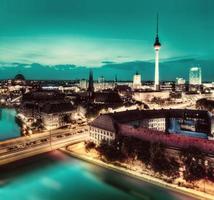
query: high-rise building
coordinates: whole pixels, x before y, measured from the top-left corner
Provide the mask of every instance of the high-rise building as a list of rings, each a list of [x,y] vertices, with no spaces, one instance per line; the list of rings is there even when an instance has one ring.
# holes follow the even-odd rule
[[[189,84],[192,85],[201,85],[202,83],[202,81],[201,68],[197,67],[192,67],[191,69],[190,67],[189,76]]]
[[[159,23],[158,25],[159,21],[158,21],[159,19],[157,14],[157,29],[155,41],[154,45],[155,53],[155,78],[154,85],[154,89],[158,91],[159,89],[160,91],[159,76],[159,51],[161,47],[161,44],[159,40],[158,30],[159,26],[158,28]]]
[[[141,86],[141,76],[137,71],[136,73],[133,77],[133,88],[135,89],[139,89]]]

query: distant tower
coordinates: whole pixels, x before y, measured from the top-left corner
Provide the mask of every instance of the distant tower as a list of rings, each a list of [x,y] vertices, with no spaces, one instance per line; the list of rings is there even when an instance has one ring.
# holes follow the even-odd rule
[[[117,85],[118,80],[117,75],[117,74],[115,76],[115,80],[114,80]]]
[[[159,50],[161,46],[161,44],[159,41],[158,29],[159,27],[159,17],[157,13],[157,29],[155,41],[154,45],[155,53],[155,79],[154,86],[155,90],[158,90],[156,91],[160,90],[159,77]]]
[[[90,96],[91,98],[94,92],[94,88],[93,77],[93,72],[94,71],[90,70],[89,75],[88,91],[89,98]]]
[[[197,67],[193,67],[190,69],[189,76],[189,84],[192,85],[201,85],[202,83],[202,81],[201,68]]]
[[[136,89],[140,89],[141,87],[141,76],[137,71],[136,73],[133,77],[133,88]]]
[[[105,81],[104,76],[102,76],[98,78],[98,82],[99,88],[100,90],[104,90],[105,86]]]
[[[117,75],[116,73],[114,80],[114,86],[116,86],[118,84],[118,80]]]

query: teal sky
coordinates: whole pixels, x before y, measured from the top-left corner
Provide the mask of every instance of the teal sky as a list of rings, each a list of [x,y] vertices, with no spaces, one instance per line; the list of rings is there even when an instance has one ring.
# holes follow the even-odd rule
[[[3,67],[14,67],[14,63],[23,63],[27,64],[38,63],[42,65],[73,64],[78,66],[97,67],[102,66],[104,61],[120,63],[135,61],[149,61],[153,60],[154,56],[153,44],[155,35],[156,17],[156,13],[159,12],[160,20],[160,40],[162,44],[161,55],[162,62],[169,59],[190,58],[208,60],[213,60],[214,52],[214,42],[213,38],[214,32],[214,11],[214,0],[110,0],[106,1],[102,0],[0,0],[0,62]]]

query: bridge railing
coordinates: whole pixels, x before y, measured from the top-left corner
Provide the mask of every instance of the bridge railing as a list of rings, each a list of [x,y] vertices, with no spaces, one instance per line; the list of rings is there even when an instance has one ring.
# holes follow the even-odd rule
[[[13,139],[3,142],[0,143],[0,160],[10,155],[29,151],[33,151],[36,149],[47,147],[50,147],[50,149],[55,149],[59,146],[61,146],[61,147],[65,144],[67,144],[75,140],[82,140],[87,139],[88,134],[86,133],[78,133],[80,134],[75,133],[75,134],[69,131],[65,131],[63,132],[45,133],[33,135],[31,136],[24,136],[19,138]]]

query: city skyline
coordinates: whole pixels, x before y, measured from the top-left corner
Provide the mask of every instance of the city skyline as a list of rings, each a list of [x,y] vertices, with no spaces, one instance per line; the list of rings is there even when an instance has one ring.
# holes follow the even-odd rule
[[[0,64],[2,72],[0,78],[12,78],[13,75],[19,72],[23,73],[29,79],[48,79],[50,75],[59,73],[61,77],[65,76],[68,80],[67,73],[70,69],[70,79],[81,78],[71,74],[73,73],[72,67],[66,65],[75,65],[78,69],[90,67],[101,68],[106,65],[119,64],[124,68],[127,63],[133,63],[130,67],[135,68],[135,62],[146,62],[141,68],[152,68],[148,65],[154,62],[154,52],[152,46],[156,29],[156,13],[159,12],[160,16],[160,35],[163,45],[160,56],[160,79],[170,79],[163,75],[165,72],[164,66],[166,62],[173,62],[171,68],[176,68],[176,73],[183,73],[182,68],[188,68],[199,65],[202,69],[204,80],[211,81],[210,68],[214,64],[213,55],[213,47],[211,39],[214,29],[211,21],[213,16],[211,7],[214,3],[209,0],[204,3],[200,0],[184,2],[170,1],[167,0],[159,2],[154,0],[149,3],[136,0],[132,2],[124,2],[123,4],[110,2],[102,4],[97,1],[87,2],[89,1],[70,1],[64,0],[60,3],[56,1],[51,1],[46,0],[39,3],[33,0],[27,1],[22,1],[17,8],[17,1],[2,1],[0,20],[1,27],[0,40]],[[152,69],[142,69],[142,78],[145,80],[154,80],[145,70],[154,70]],[[32,63],[38,63],[44,71],[43,77],[39,74],[40,70],[34,69]],[[208,70],[202,68],[204,63],[210,66]],[[101,70],[100,75],[104,75],[105,71]],[[188,65],[182,61],[188,59]],[[174,79],[173,73],[169,75]],[[112,79],[107,74],[107,79]],[[129,79],[125,73],[125,79]],[[118,73],[116,69],[114,75]],[[122,73],[126,72],[123,68]],[[86,78],[86,74],[82,78]],[[183,65],[179,67],[176,65]]]
[[[95,0],[0,0],[0,172],[1,199],[46,200],[59,200],[90,199],[107,200],[111,199],[132,200],[152,199],[157,200],[179,200],[214,199],[214,47],[213,0]]]

